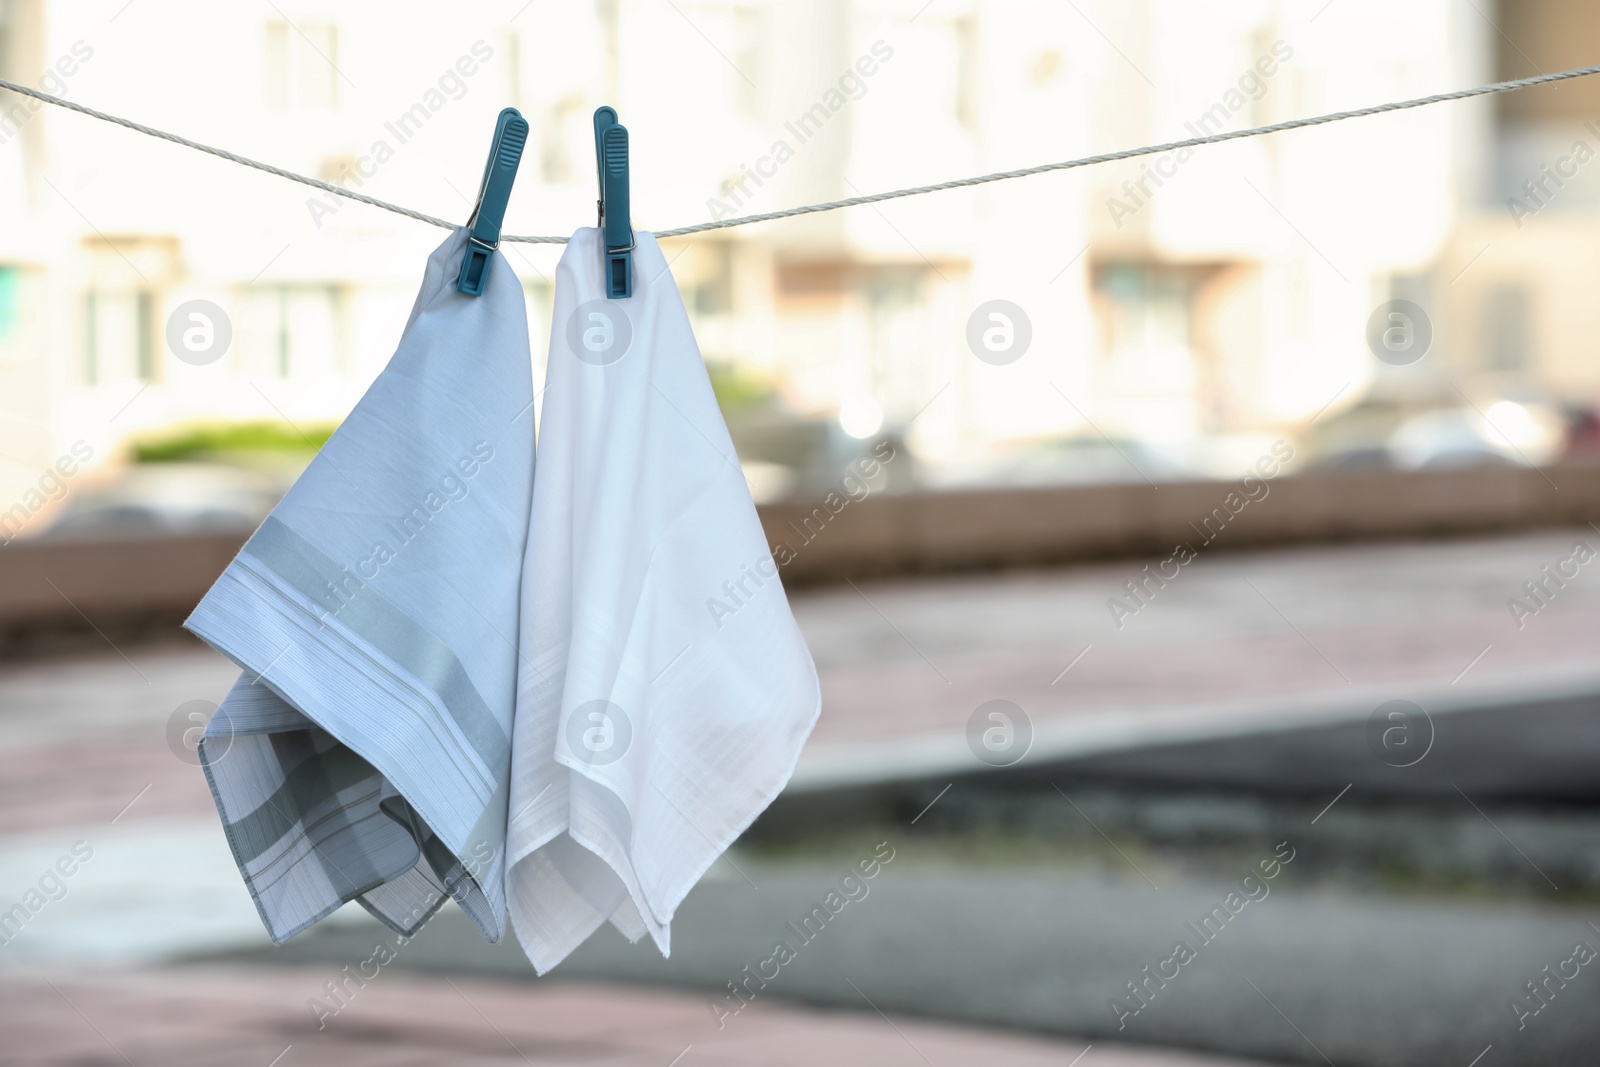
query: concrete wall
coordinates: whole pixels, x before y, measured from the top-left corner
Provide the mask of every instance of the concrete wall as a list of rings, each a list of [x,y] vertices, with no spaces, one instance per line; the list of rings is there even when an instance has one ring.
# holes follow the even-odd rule
[[[1239,484],[1218,482],[970,492],[877,497],[850,503],[823,525],[814,507],[786,503],[762,508],[762,519],[781,563],[785,544],[794,551],[781,570],[786,584],[837,580],[846,575],[915,572],[1058,563],[1123,556],[1169,557],[1181,542],[1201,554],[1244,547],[1361,538],[1417,538],[1600,521],[1600,466],[1572,464],[1538,470],[1508,467],[1404,474],[1390,471],[1286,477],[1251,485],[1252,502]]]
[[[1166,560],[1181,543],[1201,555],[1240,548],[1346,539],[1449,536],[1600,521],[1600,464],[1566,464],[1540,470],[1513,467],[1403,474],[1389,471],[1284,477],[1246,487],[1220,482],[870,496],[842,503],[768,505],[759,510],[784,580],[790,587],[863,576],[1066,563],[1098,558],[1142,556]],[[188,612],[244,542],[245,530],[211,534],[107,540],[16,541],[0,550],[0,632],[19,638],[33,630],[123,626],[141,619],[165,628]]]
[[[102,540],[15,540],[0,549],[0,635],[11,638],[28,637],[30,630],[88,629],[92,626],[123,630],[143,619],[165,627],[184,617],[237,552],[250,531],[227,532],[163,537],[130,537]]]

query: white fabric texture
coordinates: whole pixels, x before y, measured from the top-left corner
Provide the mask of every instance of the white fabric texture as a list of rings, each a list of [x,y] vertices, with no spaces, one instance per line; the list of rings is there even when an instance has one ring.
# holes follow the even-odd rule
[[[637,233],[632,297],[609,301],[602,290],[601,232],[582,228],[571,239],[557,268],[554,310],[522,590],[507,845],[506,893],[514,928],[537,972],[546,973],[608,919],[632,941],[648,933],[665,956],[670,953],[670,922],[684,895],[785,784],[821,708],[816,671],[792,615],[675,284],[653,236]]]
[[[395,354],[332,438],[199,604],[186,626],[245,670],[201,742],[201,757],[238,864],[272,938],[281,942],[353,898],[402,934],[414,933],[448,896],[456,898],[491,942],[505,930],[503,875],[522,569],[533,483],[534,423],[531,364],[522,285],[497,253],[482,296],[466,297],[455,286],[468,231],[453,233],[429,258],[420,292]]]

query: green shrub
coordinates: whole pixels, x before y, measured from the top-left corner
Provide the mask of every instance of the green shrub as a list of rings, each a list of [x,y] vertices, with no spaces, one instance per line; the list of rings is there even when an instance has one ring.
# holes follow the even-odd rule
[[[226,461],[230,455],[276,453],[289,456],[314,454],[328,439],[336,428],[336,424],[296,427],[280,422],[253,422],[197,425],[180,428],[136,441],[130,447],[135,462],[146,463],[172,462],[209,459]]]

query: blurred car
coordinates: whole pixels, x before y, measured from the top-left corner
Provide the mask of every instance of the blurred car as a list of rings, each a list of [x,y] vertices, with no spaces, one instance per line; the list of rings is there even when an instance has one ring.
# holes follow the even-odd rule
[[[73,488],[54,523],[41,536],[53,539],[170,533],[188,533],[226,529],[252,529],[260,523],[281,496],[281,481],[258,473],[218,463],[155,463],[132,465],[104,483]]]
[[[1193,479],[1196,472],[1168,452],[1152,444],[1128,438],[1107,438],[1096,435],[1065,437],[1038,442],[996,457],[924,466],[919,473],[919,483],[929,489],[953,489],[1062,486],[1180,481]]]
[[[1545,405],[1500,400],[1481,408],[1455,408],[1425,412],[1405,420],[1387,442],[1396,467],[1405,470],[1446,469],[1491,465],[1536,465],[1558,457],[1565,445],[1565,418],[1556,410]]]
[[[1558,458],[1568,448],[1570,417],[1563,409],[1543,402],[1500,399],[1469,406],[1447,405],[1408,411],[1400,407],[1373,404],[1350,410],[1314,438],[1308,468],[1314,470],[1345,471],[1388,469],[1415,471],[1513,465],[1522,466],[1538,465]]]
[[[1451,469],[1488,465],[1504,465],[1515,462],[1514,454],[1493,438],[1492,433],[1473,412],[1461,409],[1428,412],[1408,419],[1392,434],[1388,442],[1388,450],[1394,466],[1403,470]]]
[[[1600,416],[1594,408],[1585,405],[1570,403],[1563,406],[1563,414],[1566,420],[1566,440],[1564,456],[1575,458],[1594,458],[1600,455]]]
[[[846,432],[838,419],[793,416],[778,412],[762,412],[752,417],[729,416],[728,428],[753,498],[759,504],[793,498],[822,496],[838,488],[846,475],[860,476],[863,461],[876,460],[876,474],[864,479],[872,492],[901,492],[914,484],[913,460],[900,435],[888,430],[861,437]]]

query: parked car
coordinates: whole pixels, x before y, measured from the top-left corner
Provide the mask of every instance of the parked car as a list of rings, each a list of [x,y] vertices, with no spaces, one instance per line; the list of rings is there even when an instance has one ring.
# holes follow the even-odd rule
[[[997,457],[925,467],[920,474],[920,483],[930,489],[1030,487],[1159,482],[1193,479],[1194,471],[1170,453],[1146,442],[1125,438],[1107,438],[1096,435],[1064,437],[1038,442]]]
[[[73,488],[55,522],[42,533],[45,538],[62,538],[192,532],[220,529],[251,529],[260,523],[280,497],[283,486],[277,479],[219,463],[136,463],[104,483]]]

